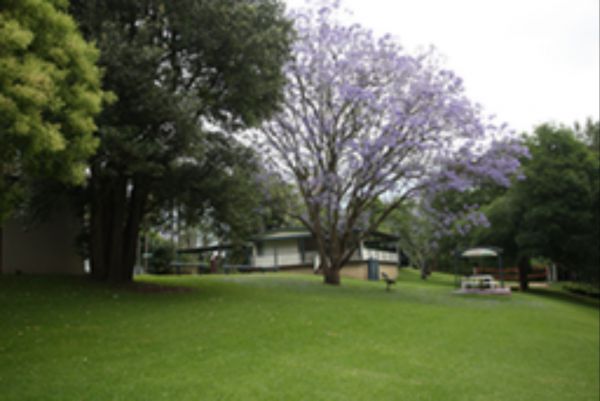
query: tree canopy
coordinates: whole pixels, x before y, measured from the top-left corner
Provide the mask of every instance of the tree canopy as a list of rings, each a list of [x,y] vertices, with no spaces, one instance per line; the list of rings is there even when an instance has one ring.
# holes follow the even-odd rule
[[[66,12],[67,2],[60,0],[1,0],[0,6],[0,220],[9,212],[28,177],[50,176],[65,182],[82,184],[84,177],[87,158],[97,149],[98,141],[93,135],[96,128],[94,117],[100,112],[103,100],[109,98],[101,91],[100,71],[96,65],[98,50],[83,39],[74,21]]]
[[[297,216],[316,237],[325,282],[339,284],[339,271],[354,252],[361,236],[376,228],[392,210],[408,199],[418,197],[425,199],[442,190],[464,191],[486,180],[509,186],[511,175],[517,171],[523,148],[517,141],[506,139],[508,134],[506,125],[497,126],[483,116],[481,110],[465,96],[462,81],[454,73],[439,66],[433,51],[415,55],[408,54],[389,36],[378,38],[360,25],[347,26],[336,20],[337,2],[326,2],[321,8],[292,12],[298,37],[293,49],[293,59],[285,66],[288,79],[283,108],[260,129],[273,166],[294,182],[305,204],[306,214]],[[380,196],[394,194],[394,199],[376,220],[369,222],[368,212]],[[446,216],[450,223],[460,216]],[[476,210],[468,209],[475,217]]]
[[[281,88],[284,81],[281,66],[287,60],[292,26],[283,16],[283,5],[275,0],[172,1],[162,0],[72,0],[71,9],[87,38],[95,40],[101,52],[99,63],[105,71],[104,87],[118,95],[118,101],[105,109],[98,120],[100,148],[91,161],[91,175],[89,185],[90,219],[90,252],[93,277],[115,281],[131,280],[140,225],[149,212],[171,207],[171,202],[163,203],[165,190],[175,184],[172,178],[195,169],[199,175],[204,174],[208,165],[222,178],[235,170],[229,159],[216,157],[213,151],[218,148],[220,134],[255,125],[271,114],[281,98]]]
[[[150,225],[160,225],[163,232],[170,232],[174,226],[176,230],[187,229],[197,231],[200,226],[205,237],[237,245],[244,245],[251,236],[268,229],[285,226],[288,220],[287,213],[295,199],[294,194],[284,182],[264,170],[259,156],[251,149],[234,140],[228,135],[217,133],[209,133],[211,147],[203,146],[203,155],[198,155],[193,164],[187,163],[170,170],[161,185],[161,191],[152,198],[157,207],[150,208],[159,212],[149,221]],[[163,205],[171,205],[166,210]]]
[[[589,125],[585,134],[577,136],[573,129],[548,125],[540,125],[527,142],[532,158],[523,161],[525,179],[517,183],[503,195],[496,198],[486,209],[492,226],[478,233],[475,240],[496,243],[504,247],[509,257],[515,260],[521,255],[543,257],[551,260],[570,274],[571,278],[595,282],[600,282],[600,168],[598,150],[593,147],[593,139],[598,137],[598,123]]]

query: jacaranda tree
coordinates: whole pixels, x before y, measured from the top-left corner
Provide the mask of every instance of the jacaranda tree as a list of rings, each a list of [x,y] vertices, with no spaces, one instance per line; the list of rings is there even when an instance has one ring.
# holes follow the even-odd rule
[[[298,37],[294,47],[294,58],[286,66],[288,80],[283,107],[275,117],[262,125],[261,132],[269,161],[294,182],[304,201],[306,212],[297,216],[315,236],[325,283],[340,284],[339,272],[355,251],[362,236],[375,229],[395,209],[409,199],[418,197],[423,201],[442,191],[466,191],[489,179],[507,186],[519,166],[518,157],[525,149],[515,140],[509,139],[506,125],[496,126],[465,96],[462,80],[449,70],[441,69],[432,50],[415,55],[407,54],[390,35],[378,38],[360,25],[344,25],[336,19],[339,2],[328,2],[318,8],[292,12]],[[449,214],[439,218],[449,227],[460,221],[484,221],[472,205],[460,213]],[[368,212],[383,194],[394,199],[376,219],[369,219]]]

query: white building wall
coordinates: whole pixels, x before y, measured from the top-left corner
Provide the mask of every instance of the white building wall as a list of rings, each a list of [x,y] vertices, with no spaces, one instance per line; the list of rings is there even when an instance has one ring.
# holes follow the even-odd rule
[[[272,243],[265,243],[263,256],[259,256],[256,252],[256,248],[254,248],[254,266],[259,267],[269,267],[294,266],[304,264],[308,264],[312,266],[314,261],[317,256],[317,252],[306,252],[304,263],[302,260],[301,255],[298,250],[296,244],[292,245],[287,243],[274,242]],[[395,263],[399,260],[396,253],[368,249],[364,247],[362,258],[357,250],[351,259],[352,261],[367,260],[372,258],[381,262],[388,262]]]
[[[397,253],[393,252],[384,251],[368,249],[369,248],[363,248],[363,260],[374,259],[383,262],[398,262],[398,257]]]
[[[257,267],[266,267],[285,266],[298,265],[302,264],[301,256],[298,247],[298,240],[294,239],[290,239],[286,240],[268,241],[263,242],[263,251],[262,255],[258,255],[256,248],[254,246],[254,256],[255,254],[254,265]]]
[[[352,256],[351,260],[356,261],[373,259],[377,260],[381,262],[391,262],[395,263],[398,262],[398,254],[395,252],[391,252],[372,249],[366,247],[361,243],[359,248]]]
[[[295,239],[284,239],[270,240],[268,239],[263,241],[263,250],[262,255],[258,255],[256,243],[253,247],[253,265],[256,267],[270,267],[295,266],[305,264],[313,265],[314,261],[317,256],[317,252],[305,252],[305,258],[303,262],[298,244],[301,239],[293,238]],[[398,263],[398,254],[395,252],[376,250],[367,248],[361,243],[360,247],[353,255],[351,261],[359,261],[373,259],[383,262]],[[283,233],[280,235],[289,234],[291,233]],[[276,236],[271,236],[271,238],[276,238]]]
[[[18,219],[10,219],[4,223],[0,237],[0,273],[11,274],[19,272],[29,274],[84,274],[84,266],[83,261],[76,251],[75,246],[75,241],[81,227],[81,220],[72,213],[66,210],[57,209],[45,222],[31,226]]]

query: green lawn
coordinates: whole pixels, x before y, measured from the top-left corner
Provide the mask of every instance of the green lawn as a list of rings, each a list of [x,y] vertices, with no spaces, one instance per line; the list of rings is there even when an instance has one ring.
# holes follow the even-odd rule
[[[414,271],[403,271],[393,292],[384,292],[384,284],[345,280],[341,288],[324,287],[318,277],[279,275],[244,275],[201,277],[143,277],[144,281],[194,287],[196,291],[177,293],[138,293],[127,290],[114,290],[79,279],[25,277],[0,277],[0,400],[98,400],[109,401],[162,400],[319,401],[378,400],[597,401],[599,396],[599,307],[538,294],[514,294],[510,297],[480,297],[451,295],[450,277],[435,275],[427,282],[421,282]]]

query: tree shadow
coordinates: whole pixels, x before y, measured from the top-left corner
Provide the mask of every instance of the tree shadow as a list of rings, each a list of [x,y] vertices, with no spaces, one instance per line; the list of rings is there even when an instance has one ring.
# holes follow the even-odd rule
[[[409,283],[420,284],[426,286],[433,286],[450,288],[454,288],[456,287],[453,275],[449,273],[438,272],[434,272],[425,279],[422,279],[419,272],[415,269],[409,270],[405,270],[401,269],[398,276],[397,281],[399,283]]]
[[[600,308],[600,299],[595,298],[591,297],[567,292],[544,288],[530,288],[526,293],[533,294],[531,295],[541,296],[566,302],[595,308]]]

